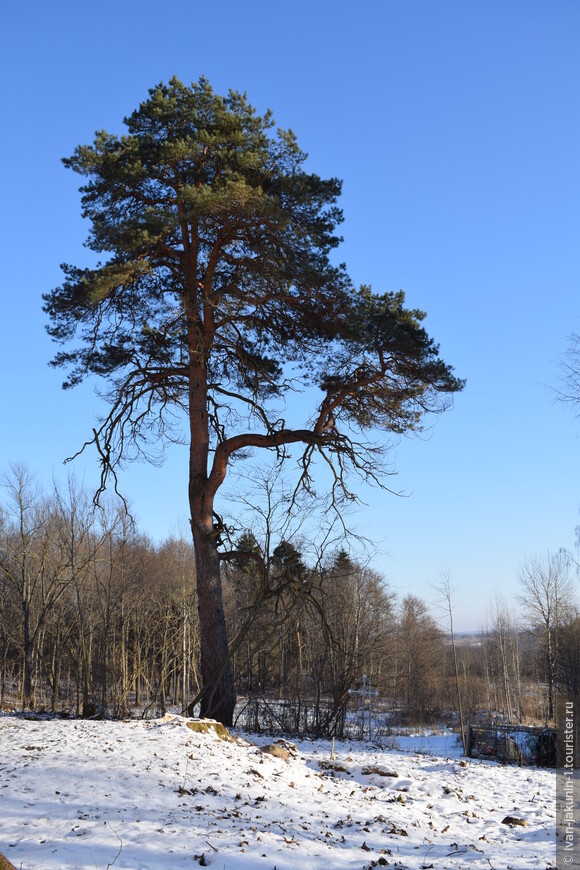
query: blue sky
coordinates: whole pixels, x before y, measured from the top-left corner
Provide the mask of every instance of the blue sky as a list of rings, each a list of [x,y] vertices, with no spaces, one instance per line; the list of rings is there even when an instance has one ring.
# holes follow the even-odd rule
[[[378,291],[404,289],[409,304],[427,311],[426,327],[468,387],[423,439],[405,439],[394,456],[399,474],[391,484],[409,497],[367,491],[355,523],[379,544],[374,563],[397,592],[432,599],[430,583],[447,570],[454,585],[458,627],[479,628],[495,594],[511,602],[521,561],[560,547],[574,548],[580,498],[578,424],[553,398],[567,335],[580,329],[580,170],[579,165],[580,3],[413,0],[406,2],[222,2],[218,8],[199,3],[105,2],[94,6],[64,2],[10,4],[3,16],[0,56],[4,85],[0,172],[1,381],[0,468],[22,460],[43,480],[64,476],[62,461],[89,436],[99,404],[89,385],[64,394],[61,375],[46,366],[54,350],[45,332],[40,295],[61,282],[59,263],[88,263],[76,178],[59,163],[98,129],[122,132],[122,119],[146,97],[148,88],[174,74],[188,83],[205,73],[217,91],[245,90],[259,111],[272,107],[278,125],[293,128],[314,172],[343,179],[344,241],[340,254],[356,283],[369,283]],[[185,452],[175,447],[162,470],[141,465],[129,467],[121,480],[142,528],[157,540],[176,529],[187,513]],[[94,485],[97,458],[88,454],[75,464],[76,475]]]

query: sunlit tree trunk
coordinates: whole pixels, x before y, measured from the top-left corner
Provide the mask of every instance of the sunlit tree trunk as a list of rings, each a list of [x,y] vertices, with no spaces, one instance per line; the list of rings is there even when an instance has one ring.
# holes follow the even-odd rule
[[[227,726],[232,726],[236,700],[233,675],[228,653],[228,642],[223,600],[218,549],[219,539],[219,529],[214,527],[214,493],[208,485],[209,427],[207,401],[207,372],[204,364],[196,361],[198,353],[197,336],[192,323],[190,340],[190,434],[189,500],[191,515],[191,524],[195,555],[201,654],[201,678],[204,691],[201,700],[201,716],[216,719]]]

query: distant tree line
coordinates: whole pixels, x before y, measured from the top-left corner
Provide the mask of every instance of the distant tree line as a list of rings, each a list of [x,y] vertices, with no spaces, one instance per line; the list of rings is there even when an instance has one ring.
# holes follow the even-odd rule
[[[365,673],[379,692],[380,708],[390,710],[395,722],[431,722],[456,713],[456,674],[465,717],[472,718],[484,710],[515,722],[550,719],[557,690],[578,693],[580,676],[580,621],[568,564],[562,556],[527,562],[521,575],[523,625],[502,606],[496,603],[487,628],[478,638],[456,640],[454,658],[448,634],[436,622],[424,601],[410,594],[398,601],[378,574],[340,548],[309,565],[302,542],[281,539],[269,554],[251,532],[245,532],[235,544],[247,557],[223,563],[224,600],[233,674],[240,703],[249,698],[292,703],[298,729],[302,708],[312,709],[318,733],[339,733],[347,704],[353,705],[350,692]],[[19,466],[5,476],[0,507],[0,705],[89,716],[107,711],[114,716],[164,714],[169,706],[185,709],[201,688],[199,628],[192,543],[178,536],[157,545],[136,530],[123,512],[112,507],[95,509],[89,496],[73,483],[45,494],[28,471]]]

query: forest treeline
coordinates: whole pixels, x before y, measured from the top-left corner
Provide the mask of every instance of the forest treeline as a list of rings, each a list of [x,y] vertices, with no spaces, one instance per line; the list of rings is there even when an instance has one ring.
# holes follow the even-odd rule
[[[280,541],[268,555],[250,531],[237,540],[237,551],[245,556],[223,563],[224,598],[233,671],[239,699],[260,698],[311,705],[319,733],[332,733],[363,674],[369,676],[381,706],[392,710],[401,722],[434,721],[457,711],[456,672],[464,715],[470,719],[484,711],[501,714],[507,722],[542,721],[552,716],[557,690],[580,693],[580,621],[569,564],[561,554],[525,563],[520,575],[521,607],[518,621],[501,603],[493,605],[486,630],[477,638],[456,640],[453,651],[442,610],[439,624],[425,602],[412,594],[398,600],[379,574],[342,550],[329,553],[314,566],[309,564],[299,541]],[[114,716],[164,714],[168,706],[186,709],[200,690],[198,620],[192,543],[178,536],[157,545],[137,530],[122,511],[111,507],[95,509],[89,496],[73,483],[45,494],[24,467],[6,474],[0,507],[0,705],[83,715],[107,711]]]

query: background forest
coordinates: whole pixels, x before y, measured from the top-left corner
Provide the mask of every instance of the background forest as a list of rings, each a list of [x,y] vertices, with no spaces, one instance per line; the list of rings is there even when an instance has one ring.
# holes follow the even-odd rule
[[[269,553],[250,531],[238,542],[244,551],[254,550],[258,557],[224,567],[224,597],[240,723],[252,728],[252,715],[265,709],[288,730],[340,735],[346,709],[355,710],[358,703],[352,693],[365,673],[379,694],[372,702],[394,724],[455,720],[460,699],[466,721],[497,714],[508,722],[543,722],[551,718],[557,691],[580,692],[580,617],[574,595],[571,561],[563,553],[525,562],[520,571],[521,617],[517,619],[499,602],[492,603],[480,635],[450,637],[448,626],[453,599],[430,606],[415,595],[396,596],[381,576],[341,549],[323,552],[313,563],[306,540],[277,540]],[[141,716],[164,714],[168,707],[186,708],[199,689],[199,645],[193,550],[184,535],[155,544],[134,526],[124,512],[112,507],[94,510],[90,496],[72,482],[45,494],[28,471],[20,466],[5,474],[0,511],[0,698],[3,709],[23,708],[81,715]]]

